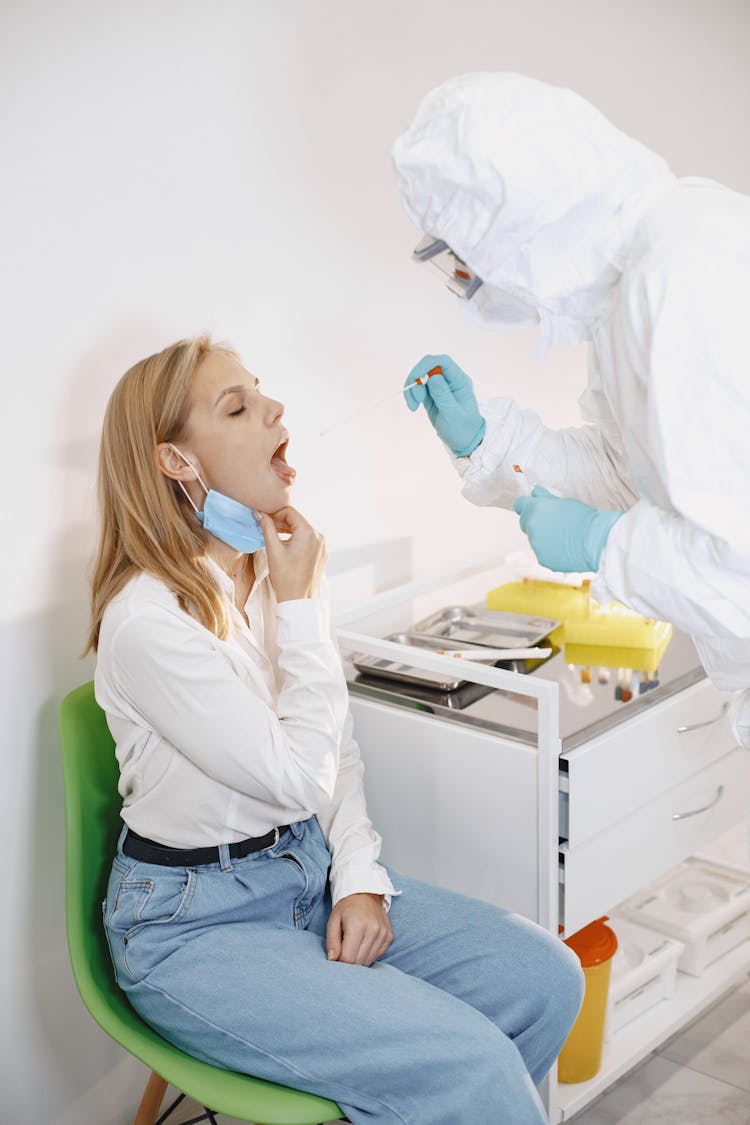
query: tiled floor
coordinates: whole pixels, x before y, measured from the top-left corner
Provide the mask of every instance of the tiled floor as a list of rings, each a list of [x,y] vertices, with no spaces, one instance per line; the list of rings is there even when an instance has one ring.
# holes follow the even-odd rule
[[[750,1082],[750,984],[750,980],[717,1004],[616,1084],[599,1099],[572,1120],[577,1125],[750,1125],[750,1102],[747,1095]],[[184,1102],[168,1125],[179,1125],[200,1112],[194,1103]],[[219,1116],[220,1125],[242,1125],[237,1120]],[[471,1125],[495,1125],[471,1121]]]
[[[666,1043],[637,1068],[624,1077],[599,1099],[572,1120],[577,1125],[750,1125],[750,1102],[747,1095],[750,1082],[750,982],[746,982]]]

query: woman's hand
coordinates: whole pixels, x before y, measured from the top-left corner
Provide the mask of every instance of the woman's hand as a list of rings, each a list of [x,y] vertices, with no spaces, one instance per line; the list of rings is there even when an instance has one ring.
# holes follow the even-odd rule
[[[324,537],[317,532],[294,507],[287,506],[271,514],[256,513],[264,535],[269,567],[269,574],[278,602],[316,597],[328,556]],[[279,537],[279,533],[287,533],[290,537],[283,542]]]
[[[327,925],[326,940],[329,960],[336,960],[351,964],[369,966],[382,956],[391,944],[393,936],[388,915],[383,904],[382,894],[355,893],[340,900],[333,908]]]

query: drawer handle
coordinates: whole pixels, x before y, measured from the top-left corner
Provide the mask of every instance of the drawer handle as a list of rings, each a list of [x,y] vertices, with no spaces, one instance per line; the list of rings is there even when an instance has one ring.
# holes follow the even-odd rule
[[[672,814],[672,820],[675,821],[685,819],[699,814],[708,810],[716,805],[723,795],[724,789],[724,784],[718,786],[716,795],[713,800],[703,807],[684,813]]]
[[[710,719],[687,725],[682,725],[676,728],[680,734],[692,731],[708,726],[712,725],[720,720],[726,713],[729,707],[729,701],[725,701],[718,715]]]

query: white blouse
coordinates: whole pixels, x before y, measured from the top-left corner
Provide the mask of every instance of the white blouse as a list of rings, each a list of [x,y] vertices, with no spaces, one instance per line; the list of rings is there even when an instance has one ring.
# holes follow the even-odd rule
[[[162,582],[144,571],[133,578],[104,611],[95,676],[95,692],[116,744],[123,821],[138,834],[175,848],[211,846],[266,834],[272,827],[317,816],[332,855],[331,888],[334,902],[354,892],[396,893],[384,868],[378,864],[381,840],[368,819],[363,788],[363,768],[353,729],[339,651],[331,630],[328,588],[324,579],[318,597],[277,603],[269,577],[265,550],[254,553],[255,581],[245,607],[249,627],[234,603],[234,584],[218,565],[209,560],[231,607],[234,633],[224,642],[179,607],[176,595]]]

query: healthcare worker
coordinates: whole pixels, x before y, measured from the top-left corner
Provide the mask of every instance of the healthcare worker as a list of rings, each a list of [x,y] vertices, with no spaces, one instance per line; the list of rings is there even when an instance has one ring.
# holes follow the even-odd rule
[[[588,384],[580,400],[583,426],[553,430],[509,397],[477,403],[470,379],[449,356],[426,356],[410,373],[407,384],[439,364],[444,372],[405,392],[411,410],[421,405],[452,456],[467,498],[476,504],[515,508],[539,562],[556,572],[594,572],[593,595],[602,603],[615,599],[643,614],[671,622],[692,635],[705,669],[718,688],[731,692],[734,736],[750,749],[750,198],[706,179],[674,177],[663,159],[621,132],[579,95],[514,73],[476,73],[453,78],[427,95],[392,152],[405,211],[424,234],[414,257],[436,264],[472,319],[492,330],[539,324],[541,356],[553,345],[590,342]],[[522,496],[516,463],[535,486],[532,495]]]

